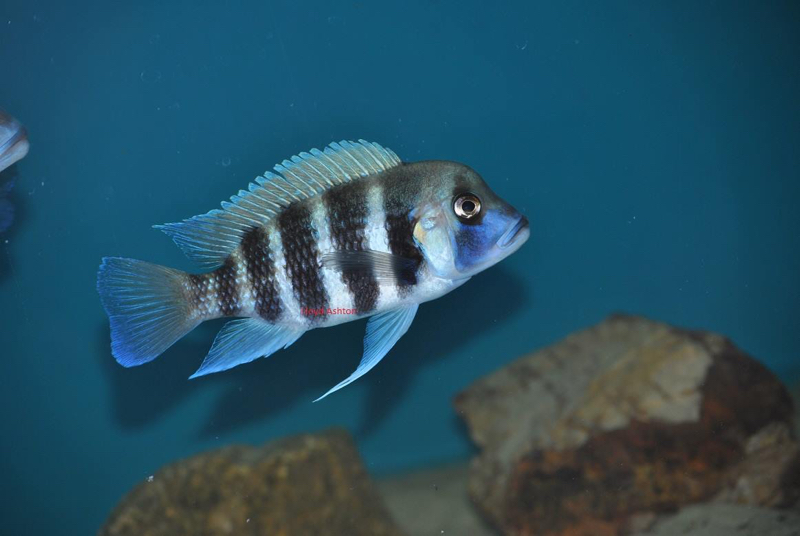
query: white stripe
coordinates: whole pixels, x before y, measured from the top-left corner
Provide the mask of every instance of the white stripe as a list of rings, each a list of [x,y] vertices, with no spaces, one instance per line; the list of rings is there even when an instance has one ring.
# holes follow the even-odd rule
[[[451,280],[438,277],[431,273],[427,265],[424,262],[417,274],[417,285],[415,285],[408,300],[418,303],[422,303],[436,299],[451,291],[466,282],[467,279],[460,280],[455,282]]]
[[[320,271],[321,278],[329,298],[329,307],[350,309],[354,309],[354,301],[347,285],[344,281],[340,272],[324,266]],[[311,200],[311,224],[318,234],[317,245],[320,256],[335,250],[331,238],[330,224],[327,215],[327,209],[320,197]]]
[[[283,310],[283,314],[279,320],[280,324],[288,324],[305,325],[306,318],[301,314],[300,305],[294,296],[292,284],[287,274],[287,265],[284,253],[281,237],[277,227],[277,221],[272,219],[267,226],[267,232],[269,239],[269,246],[273,259],[275,267],[275,277]]]
[[[247,264],[242,254],[241,245],[232,252],[231,257],[235,265],[236,273],[236,285],[238,297],[238,301],[236,305],[240,310],[240,316],[246,316],[254,315],[255,305],[255,295],[252,288],[247,271]]]
[[[379,181],[374,181],[368,192],[368,219],[365,231],[367,247],[369,250],[390,253],[388,234],[385,226],[386,218],[384,210],[383,187]],[[395,284],[379,280],[379,295],[376,306],[376,312],[378,312],[392,308],[398,304],[398,294]]]

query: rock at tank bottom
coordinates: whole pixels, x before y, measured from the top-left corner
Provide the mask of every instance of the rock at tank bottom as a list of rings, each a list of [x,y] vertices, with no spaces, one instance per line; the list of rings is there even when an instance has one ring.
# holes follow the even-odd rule
[[[681,505],[710,501],[777,507],[798,505],[800,485],[800,457],[792,428],[793,404],[787,391],[765,367],[735,347],[727,338],[713,333],[683,330],[639,317],[617,315],[538,352],[523,357],[473,384],[455,398],[455,407],[482,453],[472,462],[469,486],[473,502],[506,535],[616,535],[631,530],[631,520],[680,509]]]
[[[361,461],[352,439],[346,431],[334,430],[322,433],[294,436],[269,443],[261,447],[231,446],[197,455],[165,466],[150,479],[137,485],[116,507],[99,533],[100,536],[162,536],[203,535],[268,536],[312,534],[322,536],[401,536],[401,532],[392,521]]]
[[[759,507],[712,503],[689,506],[674,515],[665,516],[657,521],[645,532],[635,532],[632,536],[770,536],[800,536],[800,513]]]

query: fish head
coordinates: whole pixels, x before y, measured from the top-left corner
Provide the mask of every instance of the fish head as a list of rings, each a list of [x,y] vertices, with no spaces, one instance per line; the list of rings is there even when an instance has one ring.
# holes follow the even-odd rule
[[[440,162],[434,185],[425,195],[427,201],[422,203],[415,216],[414,238],[432,271],[439,277],[456,280],[470,277],[495,264],[516,251],[526,242],[530,235],[528,219],[491,190],[479,174],[467,166],[452,162]]]

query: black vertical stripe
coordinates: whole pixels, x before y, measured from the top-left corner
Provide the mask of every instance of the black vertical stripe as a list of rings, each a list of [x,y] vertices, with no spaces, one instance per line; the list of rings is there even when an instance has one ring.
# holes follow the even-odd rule
[[[365,180],[357,180],[328,190],[323,196],[323,201],[327,210],[332,244],[337,251],[366,251],[368,246],[365,231],[369,216],[368,196],[370,183]],[[361,268],[348,268],[343,271],[342,278],[353,297],[354,306],[358,314],[369,313],[375,309],[380,292],[377,280],[371,265]]]
[[[411,217],[413,203],[403,199],[401,191],[393,189],[386,191],[384,199],[385,224],[391,253],[398,256],[414,261],[414,267],[410,269],[401,267],[400,263],[394,263],[395,275],[400,296],[407,295],[418,282],[417,275],[424,258],[422,253],[415,243],[413,238],[414,222]]]
[[[262,227],[253,227],[243,236],[241,244],[241,251],[247,267],[247,274],[254,296],[255,310],[258,315],[270,322],[274,322],[279,319],[283,311],[283,306],[280,297],[276,279],[276,268],[270,251],[268,235]]]
[[[209,283],[214,276],[211,274],[190,274],[188,277],[190,302],[194,310],[203,314],[207,313],[205,306],[205,302],[208,292]]]
[[[322,314],[316,315],[305,315],[310,319],[324,319],[329,302],[329,298],[322,279],[316,236],[311,224],[312,218],[307,202],[299,202],[286,207],[280,214],[277,219],[278,230],[281,237],[286,265],[287,275],[292,284],[293,293],[303,311],[308,309],[321,310]]]
[[[226,260],[223,266],[213,272],[216,285],[217,302],[222,316],[235,316],[239,311],[239,292],[236,282],[237,268],[233,258],[229,256]]]

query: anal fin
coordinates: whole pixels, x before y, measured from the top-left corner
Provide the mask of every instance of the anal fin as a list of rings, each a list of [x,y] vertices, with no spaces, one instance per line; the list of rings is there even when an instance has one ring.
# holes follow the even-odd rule
[[[198,370],[189,379],[229,369],[238,365],[250,362],[260,357],[267,357],[273,353],[294,343],[306,331],[301,329],[292,329],[274,325],[257,318],[247,318],[228,322],[220,331],[215,339],[211,349]]]
[[[319,398],[315,402],[348,385],[368,372],[385,356],[409,328],[418,309],[418,304],[412,304],[402,308],[378,314],[369,318],[364,339],[364,352],[361,360],[356,370],[347,378],[332,388]]]

